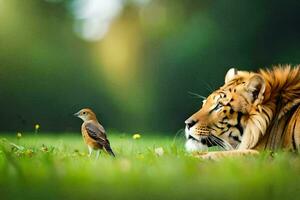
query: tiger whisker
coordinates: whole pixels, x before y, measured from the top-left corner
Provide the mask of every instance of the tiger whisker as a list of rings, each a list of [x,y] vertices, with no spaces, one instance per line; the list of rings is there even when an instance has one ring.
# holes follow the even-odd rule
[[[223,141],[221,141],[212,136],[211,137],[211,138],[217,145],[221,147],[225,150],[226,150],[226,146],[224,145]]]
[[[172,145],[173,144],[175,144],[176,140],[178,135],[182,135],[183,134],[184,136],[184,129],[179,129],[176,133],[173,139]]]
[[[226,150],[226,149],[224,145],[225,144],[223,144],[219,141],[212,137],[207,137],[211,139],[209,140],[213,143],[211,144],[215,144],[220,147]]]
[[[196,93],[190,92],[188,92],[189,94],[197,98],[199,98],[203,100],[206,100],[206,97],[203,96]]]
[[[206,85],[206,89],[210,92],[213,92],[214,90],[210,84],[204,81],[201,81]]]
[[[233,148],[228,142],[216,136],[211,134],[210,136],[212,140],[213,139],[216,143],[220,144],[221,147],[226,150],[232,150]]]
[[[214,139],[215,142],[219,144],[218,146],[219,146],[225,150],[228,150],[226,146],[227,145],[223,145],[225,144],[221,142]]]
[[[212,139],[209,137],[207,137],[207,139],[211,144],[215,144],[214,140],[213,142]]]

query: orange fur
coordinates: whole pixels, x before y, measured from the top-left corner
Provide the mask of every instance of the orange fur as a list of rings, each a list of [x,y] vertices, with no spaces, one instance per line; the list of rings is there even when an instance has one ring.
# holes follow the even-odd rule
[[[300,66],[291,67],[289,64],[284,66],[276,66],[268,70],[260,70],[256,73],[243,71],[229,70],[225,78],[225,84],[209,96],[199,111],[193,115],[186,121],[187,125],[186,133],[187,139],[191,136],[196,140],[208,136],[212,134],[228,142],[236,149],[240,151],[251,149],[262,150],[266,149],[273,150],[284,149],[288,150],[299,151],[300,139]]]
[[[293,68],[289,66],[278,66],[270,70],[260,70],[259,74],[260,73],[264,79],[266,83],[266,90],[264,94],[264,100],[261,106],[266,110],[273,116],[271,122],[267,123],[268,127],[264,134],[263,133],[264,137],[256,146],[257,149],[269,149],[274,150],[284,148],[282,149],[294,150],[298,151],[300,142],[299,140],[300,136],[299,128],[300,124],[300,106],[299,108],[300,100],[300,65]],[[265,114],[260,113],[262,119]]]

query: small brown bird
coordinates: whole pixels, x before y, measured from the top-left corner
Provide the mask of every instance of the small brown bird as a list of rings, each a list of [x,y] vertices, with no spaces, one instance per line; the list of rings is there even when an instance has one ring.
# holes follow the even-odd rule
[[[105,130],[101,124],[99,123],[95,114],[91,109],[85,108],[74,114],[74,116],[75,116],[82,119],[83,123],[81,129],[82,135],[84,140],[88,147],[89,151],[89,156],[91,156],[93,150],[97,150],[97,157],[98,159],[99,155],[101,149],[105,149],[106,152],[115,157],[115,155],[110,146],[109,140],[108,140],[106,135]]]

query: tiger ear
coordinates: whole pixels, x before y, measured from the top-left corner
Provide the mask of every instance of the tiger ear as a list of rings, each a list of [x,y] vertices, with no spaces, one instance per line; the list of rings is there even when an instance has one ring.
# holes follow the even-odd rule
[[[226,74],[225,79],[225,84],[232,80],[233,78],[234,80],[234,78],[238,73],[237,69],[235,68],[231,68],[231,70],[230,68]]]
[[[255,74],[250,78],[246,84],[246,89],[249,93],[251,97],[253,103],[254,102],[261,103],[263,96],[263,95],[265,91],[265,81],[261,75],[257,74]]]

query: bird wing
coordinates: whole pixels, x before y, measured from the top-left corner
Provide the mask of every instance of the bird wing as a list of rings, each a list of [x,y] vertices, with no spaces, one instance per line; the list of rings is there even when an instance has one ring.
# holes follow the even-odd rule
[[[85,128],[87,132],[90,137],[98,142],[103,145],[103,143],[109,143],[106,136],[105,131],[105,130],[100,124],[96,124],[91,122],[89,122],[85,124]]]
[[[85,124],[85,128],[88,134],[91,138],[95,140],[101,145],[102,145],[109,154],[115,157],[115,155],[113,151],[110,146],[109,140],[107,138],[105,133],[105,129],[98,123],[89,122]]]

